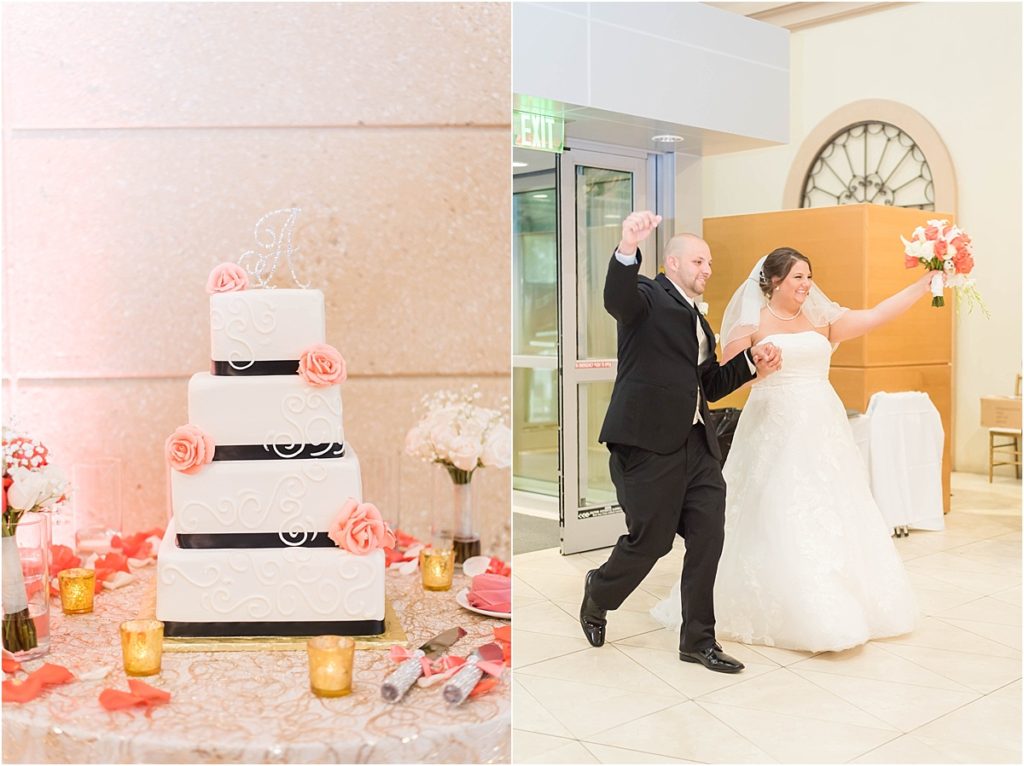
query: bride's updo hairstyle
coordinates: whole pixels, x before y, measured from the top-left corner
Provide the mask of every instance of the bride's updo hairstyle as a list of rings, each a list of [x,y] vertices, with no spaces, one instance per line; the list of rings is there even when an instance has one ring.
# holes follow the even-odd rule
[[[760,275],[759,286],[766,297],[770,298],[777,282],[781,282],[786,278],[797,261],[802,261],[807,264],[809,269],[812,268],[809,259],[797,250],[787,247],[782,247],[774,250],[766,256]]]

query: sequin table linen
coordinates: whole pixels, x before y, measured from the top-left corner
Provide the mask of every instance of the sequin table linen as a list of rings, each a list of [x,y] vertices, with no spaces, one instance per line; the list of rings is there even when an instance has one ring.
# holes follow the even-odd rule
[[[510,756],[510,676],[489,692],[452,709],[442,698],[442,684],[426,689],[414,687],[399,704],[382,701],[379,688],[385,676],[396,667],[385,649],[359,650],[356,655],[352,695],[334,699],[318,698],[310,692],[306,651],[208,652],[164,652],[161,674],[146,681],[171,693],[172,701],[153,710],[149,717],[141,710],[107,712],[97,701],[102,688],[129,690],[121,662],[118,623],[135,617],[155,575],[155,568],[147,568],[133,585],[97,595],[94,613],[68,616],[51,607],[51,652],[42,660],[26,663],[26,670],[34,670],[44,661],[64,665],[77,676],[106,666],[112,670],[103,680],[80,680],[51,689],[27,704],[3,704],[3,762],[90,763],[508,763]],[[458,574],[450,592],[423,592],[417,575],[388,574],[387,592],[413,647],[454,624],[469,631],[451,650],[460,656],[493,639],[493,628],[508,623],[476,615],[456,605],[455,595],[470,579]]]

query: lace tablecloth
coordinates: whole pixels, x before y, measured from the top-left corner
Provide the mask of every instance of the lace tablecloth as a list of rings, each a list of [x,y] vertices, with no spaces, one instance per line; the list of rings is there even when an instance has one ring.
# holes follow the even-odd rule
[[[66,666],[75,675],[106,666],[112,670],[103,680],[81,680],[49,689],[28,704],[3,704],[3,762],[86,763],[327,763],[429,762],[434,763],[508,763],[510,756],[510,673],[496,688],[453,709],[442,699],[440,687],[413,688],[399,705],[386,703],[380,697],[381,680],[395,667],[386,649],[357,650],[352,694],[344,698],[320,699],[309,691],[306,651],[164,652],[161,675],[143,680],[172,694],[171,702],[154,708],[148,718],[141,709],[107,712],[97,701],[102,688],[128,689],[121,662],[118,623],[135,616],[156,572],[152,567],[140,571],[139,582],[97,595],[93,614],[64,616],[58,605],[51,608],[51,651],[45,658],[24,664],[30,672],[46,661]],[[450,592],[423,592],[417,575],[388,574],[387,593],[413,647],[452,625],[461,625],[469,632],[451,651],[462,656],[493,637],[493,628],[508,623],[480,616],[457,606],[454,595],[469,582],[459,574]]]

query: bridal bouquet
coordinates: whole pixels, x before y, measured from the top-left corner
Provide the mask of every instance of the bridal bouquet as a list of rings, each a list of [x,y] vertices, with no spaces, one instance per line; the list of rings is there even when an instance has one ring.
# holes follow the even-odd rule
[[[3,461],[2,523],[3,563],[2,578],[3,611],[2,624],[3,645],[8,651],[16,652],[35,648],[37,644],[35,625],[29,613],[24,575],[15,536],[19,522],[26,513],[48,512],[54,510],[64,499],[68,484],[59,469],[48,463],[49,452],[43,444],[28,437],[11,432],[5,428],[2,437]]]
[[[474,403],[482,397],[476,385],[465,392],[441,391],[423,398],[422,403],[425,412],[419,421],[406,435],[405,453],[423,460],[443,464],[457,483],[468,483],[474,470],[479,467],[507,468],[511,462],[511,432],[503,421],[503,411],[480,406]]]
[[[915,268],[919,263],[935,273],[931,282],[932,306],[940,307],[944,306],[943,285],[956,289],[958,311],[961,300],[966,300],[971,311],[977,304],[987,317],[988,313],[974,282],[969,276],[974,268],[972,239],[964,231],[944,220],[928,220],[926,226],[920,226],[915,229],[909,241],[901,236],[904,247],[906,269]]]

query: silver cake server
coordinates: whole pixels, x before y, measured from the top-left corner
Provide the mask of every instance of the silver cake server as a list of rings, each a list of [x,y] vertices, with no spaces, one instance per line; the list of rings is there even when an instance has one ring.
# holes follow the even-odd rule
[[[501,647],[496,643],[488,643],[477,648],[467,659],[465,664],[448,682],[443,689],[443,698],[452,705],[459,705],[465,700],[481,678],[484,672],[476,663],[483,661],[500,663],[503,659],[503,653]]]
[[[452,627],[430,639],[413,652],[409,659],[402,662],[382,683],[381,692],[384,700],[392,703],[400,701],[405,694],[423,673],[421,659],[425,657],[429,659],[443,654],[455,643],[461,638],[466,635],[467,631],[460,627]]]

